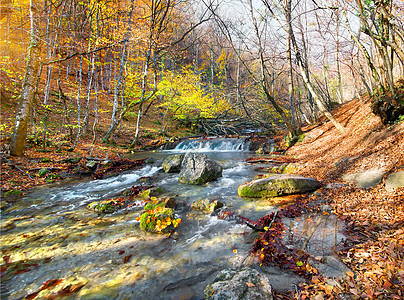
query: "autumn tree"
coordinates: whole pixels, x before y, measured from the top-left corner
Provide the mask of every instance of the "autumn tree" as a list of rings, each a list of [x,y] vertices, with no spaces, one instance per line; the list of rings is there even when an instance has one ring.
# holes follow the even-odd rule
[[[29,10],[30,12],[30,42],[28,50],[26,70],[22,89],[22,93],[19,101],[19,105],[17,109],[15,125],[10,145],[10,154],[16,156],[21,156],[24,154],[24,150],[27,133],[27,127],[35,95],[35,90],[37,79],[40,62],[41,41],[40,30],[40,18],[43,8],[42,1],[36,0],[30,0]]]

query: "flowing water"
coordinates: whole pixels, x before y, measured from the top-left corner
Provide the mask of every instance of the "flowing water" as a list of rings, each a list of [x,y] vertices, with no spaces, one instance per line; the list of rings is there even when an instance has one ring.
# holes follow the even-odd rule
[[[191,202],[200,199],[218,199],[237,214],[255,220],[273,211],[276,207],[262,201],[248,201],[237,196],[237,186],[251,180],[257,174],[256,167],[245,163],[245,159],[253,154],[247,151],[248,147],[242,140],[231,140],[189,141],[179,144],[175,150],[140,154],[135,157],[153,156],[155,162],[140,169],[128,172],[103,180],[87,180],[42,187],[22,198],[2,213],[2,227],[6,229],[1,234],[2,268],[1,299],[20,299],[37,291],[37,300],[48,295],[66,292],[66,299],[203,299],[203,289],[211,282],[218,270],[240,266],[248,255],[251,245],[247,243],[245,237],[250,231],[247,226],[232,221],[220,220],[216,216],[189,209]],[[85,208],[90,202],[112,198],[125,189],[141,184],[141,177],[151,177],[154,185],[162,187],[182,205],[176,212],[176,216],[181,218],[182,222],[173,235],[159,235],[142,232],[139,228],[139,222],[135,219],[142,214],[142,207],[135,207],[111,214],[100,215]],[[223,166],[223,177],[204,186],[191,186],[178,183],[178,174],[165,174],[161,169],[161,162],[169,154],[190,151],[204,151]],[[332,244],[342,239],[335,224],[326,228],[336,240]],[[62,279],[56,284],[49,284],[50,279]],[[42,286],[48,281],[49,287]]]

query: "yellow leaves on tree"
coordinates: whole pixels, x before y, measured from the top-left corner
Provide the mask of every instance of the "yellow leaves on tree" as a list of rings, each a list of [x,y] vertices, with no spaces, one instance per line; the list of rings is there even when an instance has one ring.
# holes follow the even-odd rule
[[[214,116],[218,113],[226,108],[226,103],[222,100],[215,100],[210,94],[206,94],[202,87],[200,75],[196,74],[189,68],[183,68],[181,72],[169,71],[164,72],[162,79],[158,86],[158,95],[163,96],[163,101],[159,106],[169,111],[175,119],[183,119],[195,117],[200,117],[209,118]]]

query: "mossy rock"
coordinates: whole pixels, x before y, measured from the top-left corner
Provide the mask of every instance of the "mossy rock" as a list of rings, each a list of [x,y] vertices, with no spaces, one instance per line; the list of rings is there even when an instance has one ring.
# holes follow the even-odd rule
[[[99,164],[98,162],[91,160],[89,161],[88,161],[85,167],[90,170],[93,171],[95,171],[97,168]]]
[[[297,175],[277,175],[272,177],[264,178],[260,179],[249,182],[239,186],[238,190],[238,194],[243,197],[257,198],[268,197],[273,197],[294,194],[300,194],[310,192],[315,190],[319,188],[321,184],[317,180],[313,178],[307,178]]]
[[[160,187],[152,187],[143,191],[142,190],[141,197],[144,198],[148,198],[160,196],[163,192],[164,194],[164,189]]]
[[[166,207],[166,203],[163,201],[158,201],[157,203],[153,203],[154,201],[146,204],[145,208],[144,206],[145,212],[141,215],[140,222],[140,228],[145,231],[148,232],[156,233],[160,232],[164,232],[168,230],[168,226],[171,225],[171,221],[174,220],[174,213],[175,213],[174,209]]]
[[[104,200],[106,201],[94,202],[93,202],[87,205],[87,208],[94,211],[104,213],[112,213],[122,208],[123,207],[123,203],[119,201],[113,200]]]
[[[147,159],[146,157],[145,163],[148,164],[153,164],[154,163],[154,159],[150,157],[148,157]]]
[[[212,212],[218,209],[223,207],[224,205],[223,203],[217,200],[213,200],[211,201],[208,199],[201,199],[195,201],[191,204],[191,208],[198,210],[209,211],[207,212]]]
[[[5,192],[4,196],[7,197],[16,196],[20,196],[24,194],[21,190],[15,189],[11,190],[10,190],[6,192]]]
[[[38,175],[39,177],[43,177],[45,176],[50,172],[48,168],[43,168],[38,171]]]

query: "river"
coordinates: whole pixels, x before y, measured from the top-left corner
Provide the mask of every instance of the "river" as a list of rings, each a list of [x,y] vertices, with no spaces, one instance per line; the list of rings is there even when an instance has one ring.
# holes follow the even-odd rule
[[[38,188],[20,199],[12,206],[2,212],[1,223],[10,225],[1,235],[2,267],[1,299],[21,299],[29,295],[35,300],[51,295],[63,294],[66,299],[203,299],[203,290],[214,278],[218,270],[240,266],[248,256],[251,244],[246,242],[250,229],[245,225],[232,221],[222,220],[213,215],[190,209],[190,204],[197,199],[217,199],[225,203],[229,209],[240,215],[255,220],[273,211],[275,207],[264,201],[248,201],[237,196],[237,186],[251,180],[259,173],[254,165],[245,163],[246,158],[253,155],[244,142],[236,139],[211,142],[183,142],[175,150],[135,154],[132,158],[153,157],[154,163],[146,165],[140,169],[123,173],[117,176],[101,180],[74,181]],[[133,207],[111,214],[98,214],[85,208],[89,203],[114,197],[123,190],[141,184],[139,178],[150,177],[153,184],[164,188],[168,194],[175,197],[178,203],[182,203],[176,211],[176,216],[183,221],[172,235],[158,235],[142,232],[136,219],[142,212],[142,207]],[[173,153],[191,151],[205,152],[223,166],[223,177],[204,186],[191,186],[178,183],[178,174],[167,174],[162,171],[161,164],[165,157]]]

